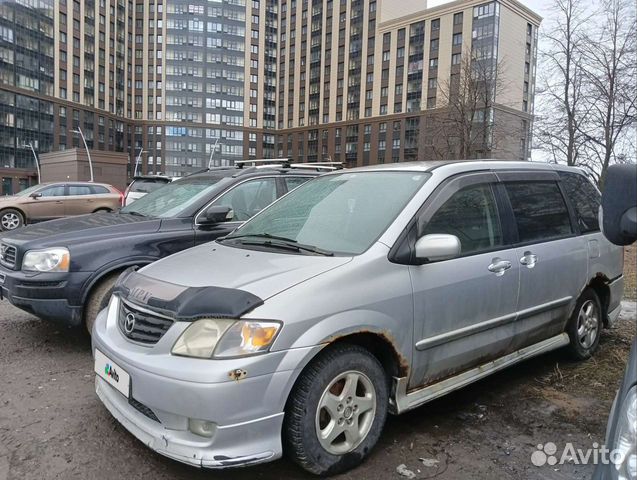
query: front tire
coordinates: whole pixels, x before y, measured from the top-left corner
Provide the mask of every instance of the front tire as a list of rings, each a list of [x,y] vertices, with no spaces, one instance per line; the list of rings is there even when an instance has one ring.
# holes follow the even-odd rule
[[[380,437],[387,415],[389,388],[388,378],[381,364],[370,352],[358,346],[344,344],[329,347],[318,355],[300,376],[289,398],[284,423],[284,438],[287,453],[296,463],[309,472],[319,475],[331,475],[344,472],[358,466],[368,455]]]
[[[4,231],[11,231],[23,226],[25,223],[25,219],[23,214],[19,211],[15,209],[8,208],[0,212],[0,228]]]
[[[117,272],[108,275],[98,282],[97,286],[94,286],[89,295],[84,312],[84,322],[89,335],[91,335],[94,324],[100,311],[105,308],[108,304],[116,282],[121,272]]]
[[[587,288],[579,298],[573,313],[567,325],[567,332],[570,339],[569,350],[571,355],[577,360],[585,360],[591,357],[598,348],[603,324],[601,303],[598,296],[593,289]]]

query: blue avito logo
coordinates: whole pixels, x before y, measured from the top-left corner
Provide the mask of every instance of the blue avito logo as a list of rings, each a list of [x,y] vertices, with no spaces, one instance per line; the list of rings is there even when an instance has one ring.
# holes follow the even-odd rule
[[[105,375],[112,378],[115,382],[119,382],[119,377],[116,371],[113,367],[113,366],[107,363],[104,370],[105,371]]]

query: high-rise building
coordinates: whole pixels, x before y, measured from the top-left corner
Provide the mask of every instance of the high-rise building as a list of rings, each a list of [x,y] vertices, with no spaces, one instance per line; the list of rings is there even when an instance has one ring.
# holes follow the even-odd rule
[[[289,156],[301,161],[340,160],[349,166],[384,162],[466,156],[520,159],[529,158],[538,28],[541,19],[517,0],[429,2],[421,0],[128,0],[6,0],[0,3],[0,147],[3,193],[10,193],[29,184],[35,176],[31,144],[37,153],[83,146],[77,131],[81,128],[89,148],[128,153],[130,174],[139,158],[139,172],[183,175],[212,164],[226,164],[241,158]]]

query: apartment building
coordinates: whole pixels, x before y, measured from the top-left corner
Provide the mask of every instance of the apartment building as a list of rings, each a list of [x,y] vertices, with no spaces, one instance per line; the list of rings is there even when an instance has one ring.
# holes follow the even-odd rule
[[[129,174],[139,158],[139,172],[184,175],[211,164],[228,164],[240,158],[291,156],[301,161],[340,160],[352,166],[404,160],[441,158],[461,152],[477,157],[528,158],[532,123],[537,31],[541,19],[517,0],[484,1],[346,0],[11,0],[0,3],[0,170],[4,194],[13,192],[34,181],[33,145],[35,153],[84,146],[78,133],[81,128],[90,149],[123,152],[129,156]],[[470,145],[451,134],[449,112],[461,97],[463,72],[472,64],[481,65],[490,77],[478,79],[489,101],[473,108],[472,123],[484,127]],[[507,125],[508,132],[499,132],[496,125]]]

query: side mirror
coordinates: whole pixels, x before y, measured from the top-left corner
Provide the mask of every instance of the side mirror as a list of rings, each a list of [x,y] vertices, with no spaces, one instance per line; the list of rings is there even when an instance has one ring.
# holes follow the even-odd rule
[[[225,206],[211,206],[205,210],[201,219],[200,220],[200,224],[205,225],[212,225],[229,221],[233,219],[234,213],[231,207]]]
[[[613,165],[608,169],[604,185],[604,192],[602,198],[602,206],[600,214],[600,221],[604,235],[608,240],[617,245],[629,245],[637,240],[637,167],[633,165]]]
[[[459,256],[461,252],[461,243],[457,236],[445,234],[432,234],[424,236],[417,240],[415,247],[415,255],[417,259],[429,262],[453,259]]]
[[[36,199],[42,197],[42,193],[39,193],[38,192],[30,194],[30,197],[34,199]]]

